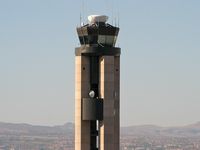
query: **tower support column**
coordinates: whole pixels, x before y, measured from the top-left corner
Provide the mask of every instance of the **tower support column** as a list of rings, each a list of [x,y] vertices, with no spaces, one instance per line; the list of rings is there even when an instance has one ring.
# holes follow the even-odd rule
[[[103,99],[104,101],[104,105],[103,110],[104,108],[103,116],[104,120],[100,122],[100,150],[119,150],[119,57],[113,56],[102,56],[100,60],[100,95]]]

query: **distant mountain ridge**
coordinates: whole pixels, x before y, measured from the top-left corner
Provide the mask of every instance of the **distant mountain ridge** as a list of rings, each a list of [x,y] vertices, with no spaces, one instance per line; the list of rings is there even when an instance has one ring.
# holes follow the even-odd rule
[[[162,127],[154,125],[141,125],[137,126],[121,127],[121,136],[125,135],[144,136],[161,136],[182,137],[200,137],[200,122],[197,122],[197,123],[179,127]],[[47,136],[56,135],[70,136],[74,136],[74,124],[72,123],[67,123],[63,125],[53,126],[41,126],[26,124],[20,124],[8,123],[0,122],[0,135],[33,135],[37,136],[38,135],[42,136],[43,135]]]
[[[67,134],[68,135],[72,135],[74,131],[74,124],[72,123],[67,123],[63,125],[55,126],[45,126],[33,125],[21,123],[17,124],[13,123],[8,123],[0,122],[0,134],[4,134],[11,135],[9,134],[22,135],[63,135]]]
[[[147,135],[152,136],[163,136],[180,137],[200,137],[200,122],[197,122],[197,123],[184,126],[174,127],[162,127],[154,125],[144,125],[136,126],[122,127],[121,130],[121,134],[128,135],[134,135],[143,136]]]

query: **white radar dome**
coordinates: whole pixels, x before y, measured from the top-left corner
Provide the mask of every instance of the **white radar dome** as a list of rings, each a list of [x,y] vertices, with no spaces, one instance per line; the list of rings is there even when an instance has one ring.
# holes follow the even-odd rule
[[[88,19],[90,24],[100,22],[104,22],[104,23],[108,20],[108,16],[104,15],[92,15],[88,16]]]
[[[94,99],[95,93],[92,89],[89,93],[89,95],[92,99],[93,97]]]

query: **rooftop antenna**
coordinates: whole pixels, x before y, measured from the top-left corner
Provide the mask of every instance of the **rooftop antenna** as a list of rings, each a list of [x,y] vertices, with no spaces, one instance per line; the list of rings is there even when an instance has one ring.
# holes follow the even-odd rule
[[[82,16],[80,11],[80,27],[82,22]]]
[[[117,22],[116,24],[117,20],[116,22],[117,18],[116,17],[114,18],[115,22],[115,26],[117,26]]]
[[[105,7],[106,11],[105,11],[108,16],[109,14],[108,13],[110,9],[109,8],[109,4],[108,0],[104,0]]]
[[[82,7],[81,11],[82,10],[81,20],[82,22],[80,23],[84,25],[84,21],[85,15],[84,17],[85,13],[85,2],[86,1],[82,0]],[[83,18],[83,19],[82,20],[82,18]]]
[[[113,24],[114,12],[113,8],[114,10],[114,1],[112,0],[111,4],[112,6],[111,5],[112,17],[112,26]]]
[[[118,14],[118,28],[120,25],[120,20],[119,11]]]
[[[117,16],[118,20],[117,18],[118,21],[117,26],[119,27],[120,22],[120,18],[119,5],[119,0],[117,0]]]

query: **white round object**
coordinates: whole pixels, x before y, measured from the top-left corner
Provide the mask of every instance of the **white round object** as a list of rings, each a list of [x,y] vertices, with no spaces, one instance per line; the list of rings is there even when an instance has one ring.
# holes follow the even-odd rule
[[[89,95],[92,99],[93,97],[94,99],[95,93],[92,89],[89,93]]]
[[[92,15],[88,16],[88,19],[90,24],[94,23],[103,22],[105,23],[108,19],[108,16],[104,15]]]

